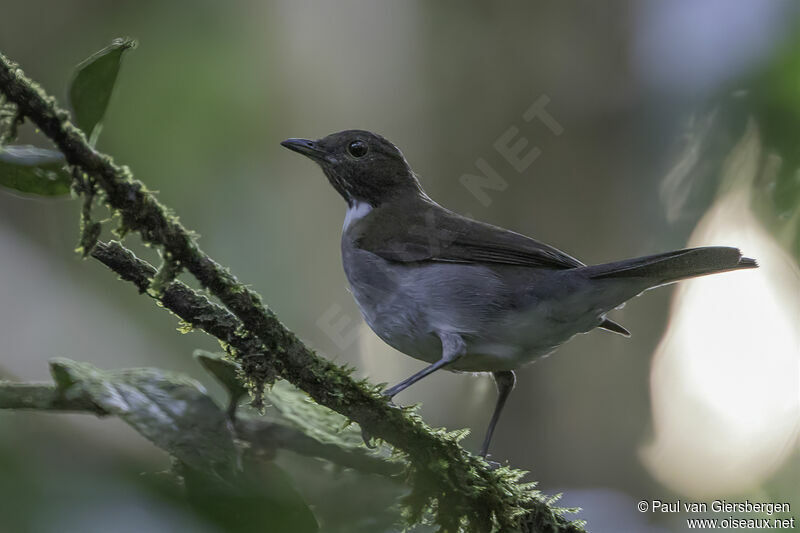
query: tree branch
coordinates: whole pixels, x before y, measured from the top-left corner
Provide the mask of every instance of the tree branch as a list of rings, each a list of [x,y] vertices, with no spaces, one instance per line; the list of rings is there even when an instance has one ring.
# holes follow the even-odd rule
[[[165,207],[157,201],[141,182],[134,180],[129,169],[116,165],[110,157],[93,150],[83,134],[69,120],[69,114],[7,58],[0,53],[0,89],[22,114],[34,122],[56,145],[73,168],[91,177],[103,192],[107,206],[121,214],[123,229],[139,231],[143,241],[163,247],[165,260],[162,272],[173,274],[181,267],[187,269],[241,321],[249,334],[258,338],[270,357],[241,358],[243,370],[256,388],[272,377],[271,369],[310,395],[315,401],[359,423],[363,429],[405,453],[409,459],[413,492],[411,499],[419,509],[435,500],[436,520],[444,530],[455,530],[464,525],[474,531],[489,531],[494,526],[504,531],[520,528],[520,514],[527,512],[526,522],[541,524],[544,531],[580,531],[579,527],[565,519],[526,486],[517,484],[518,474],[505,468],[493,470],[481,459],[470,454],[458,445],[456,436],[432,431],[416,416],[406,410],[395,409],[372,387],[352,379],[348,371],[315,354],[281,323],[275,314],[263,305],[259,296],[242,284],[228,271],[215,262],[199,248],[193,237]],[[169,275],[159,277],[159,282],[170,282]]]
[[[215,304],[180,281],[173,281],[164,287],[160,293],[148,293],[185,322],[208,333],[234,349],[237,353],[245,355],[259,355],[266,359],[266,349],[258,339],[241,329],[241,322],[225,308]],[[148,292],[152,279],[158,273],[155,267],[135,256],[133,252],[122,246],[119,242],[113,241],[109,243],[97,242],[90,255],[118,274],[123,280],[130,281],[138,288],[140,293]]]

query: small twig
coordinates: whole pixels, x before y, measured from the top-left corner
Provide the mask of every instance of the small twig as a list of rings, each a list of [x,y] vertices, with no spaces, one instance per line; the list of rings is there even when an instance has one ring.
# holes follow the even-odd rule
[[[212,302],[180,281],[172,281],[157,295],[151,295],[165,307],[191,326],[202,330],[231,346],[238,352],[244,354],[263,354],[265,349],[258,339],[246,333],[241,333],[239,320],[226,309]],[[142,294],[148,291],[152,278],[157,274],[157,269],[114,240],[108,243],[99,241],[91,253],[93,257],[118,274],[122,279],[133,283]]]
[[[43,383],[19,383],[0,381],[0,409],[24,409],[73,412],[89,412],[99,416],[105,416],[109,413],[95,404],[90,399],[83,397],[66,397],[60,393],[54,385]]]

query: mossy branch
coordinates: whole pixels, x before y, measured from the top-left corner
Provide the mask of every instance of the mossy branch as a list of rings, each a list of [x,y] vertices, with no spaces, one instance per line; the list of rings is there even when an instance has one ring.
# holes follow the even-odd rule
[[[202,251],[189,231],[124,167],[119,166],[108,156],[93,149],[81,131],[70,122],[69,115],[15,64],[0,53],[0,91],[57,146],[70,166],[94,180],[104,202],[123,219],[121,232],[137,231],[145,242],[160,247],[168,261],[181,266],[222,302],[229,312],[243,324],[242,332],[245,339],[260,346],[255,352],[235,348],[247,377],[256,387],[273,378],[273,371],[308,393],[315,401],[360,424],[366,432],[391,444],[409,458],[413,501],[417,507],[435,502],[437,524],[450,532],[465,527],[470,531],[514,530],[534,524],[532,531],[582,531],[580,527],[561,517],[559,511],[533,492],[529,485],[518,484],[519,473],[503,468],[492,470],[485,461],[468,453],[457,443],[457,436],[432,430],[411,412],[391,407],[375,388],[353,379],[348,370],[318,356],[281,323],[275,314],[262,304],[260,297]],[[237,338],[226,334],[232,347]],[[163,276],[161,283],[169,282],[169,276]]]
[[[122,246],[119,242],[113,241],[108,243],[98,242],[90,255],[118,274],[122,279],[133,283],[141,293],[147,293],[160,302],[162,306],[171,311],[186,323],[215,337],[239,354],[269,358],[265,348],[258,338],[242,330],[240,321],[224,307],[213,303],[206,297],[179,281],[173,281],[156,292],[149,290],[157,272],[156,268],[135,256],[133,252]]]

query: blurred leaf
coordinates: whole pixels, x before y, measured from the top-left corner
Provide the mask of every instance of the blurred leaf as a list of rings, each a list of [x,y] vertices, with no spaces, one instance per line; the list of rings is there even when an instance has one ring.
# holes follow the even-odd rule
[[[285,381],[279,381],[265,392],[265,401],[270,408],[264,417],[266,420],[287,423],[310,437],[327,444],[333,444],[341,447],[363,449],[363,440],[360,433],[354,427],[350,427],[347,419],[325,407],[321,406],[309,398],[307,394]],[[217,379],[228,391],[233,401],[238,401],[247,391],[238,376],[238,365],[227,359],[223,353],[214,353],[197,349],[193,354],[203,367]]]
[[[223,385],[229,394],[231,403],[237,403],[241,397],[247,394],[247,390],[238,376],[239,370],[239,366],[226,358],[225,354],[221,353],[214,353],[199,349],[193,352],[193,356],[203,367],[207,371],[215,377],[219,383]]]
[[[319,530],[316,518],[303,498],[294,487],[289,476],[272,461],[246,461],[241,473],[234,484],[223,483],[185,465],[179,465],[179,471],[184,481],[187,498],[196,511],[219,525],[224,531],[240,533],[282,532],[313,533]]]
[[[307,394],[285,381],[278,381],[265,394],[265,403],[274,409],[267,409],[267,419],[272,411],[277,411],[278,419],[289,423],[307,435],[325,443],[335,444],[347,448],[363,448],[363,440],[360,433],[354,426],[350,426],[346,418],[331,410],[316,403],[309,398]]]
[[[224,414],[208,395],[199,383],[185,376],[153,368],[145,368],[102,371],[91,365],[61,358],[51,361],[51,372],[58,387],[68,397],[87,397],[112,414],[120,417],[137,431],[155,444],[191,467],[206,472],[211,472],[223,479],[229,479],[235,471],[236,455],[233,432]]]
[[[761,181],[773,203],[772,207],[776,219],[782,224],[793,224],[795,234],[800,236],[800,167],[800,152],[797,148],[797,140],[800,136],[800,93],[797,89],[800,77],[800,36],[796,32],[792,36],[755,77],[752,83],[752,113],[757,121],[767,153],[779,155],[781,161],[774,176],[770,176],[768,182]],[[800,258],[800,237],[798,237],[793,252]]]
[[[22,192],[46,196],[54,196],[65,195],[70,192],[71,176],[65,169],[65,160],[63,155],[59,152],[26,145],[24,146],[7,146],[0,148],[0,185]]]
[[[125,51],[135,46],[135,41],[128,39],[115,39],[109,46],[97,52],[79,64],[69,88],[68,97],[74,113],[74,118],[77,125],[86,135],[93,146],[99,134],[102,120],[107,109],[119,71],[123,55]]]

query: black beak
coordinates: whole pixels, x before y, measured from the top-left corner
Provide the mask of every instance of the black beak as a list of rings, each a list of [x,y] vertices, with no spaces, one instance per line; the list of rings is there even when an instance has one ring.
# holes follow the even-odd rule
[[[283,141],[279,144],[291,150],[304,155],[316,161],[321,162],[327,160],[328,153],[319,147],[315,141],[297,138],[291,138]]]

